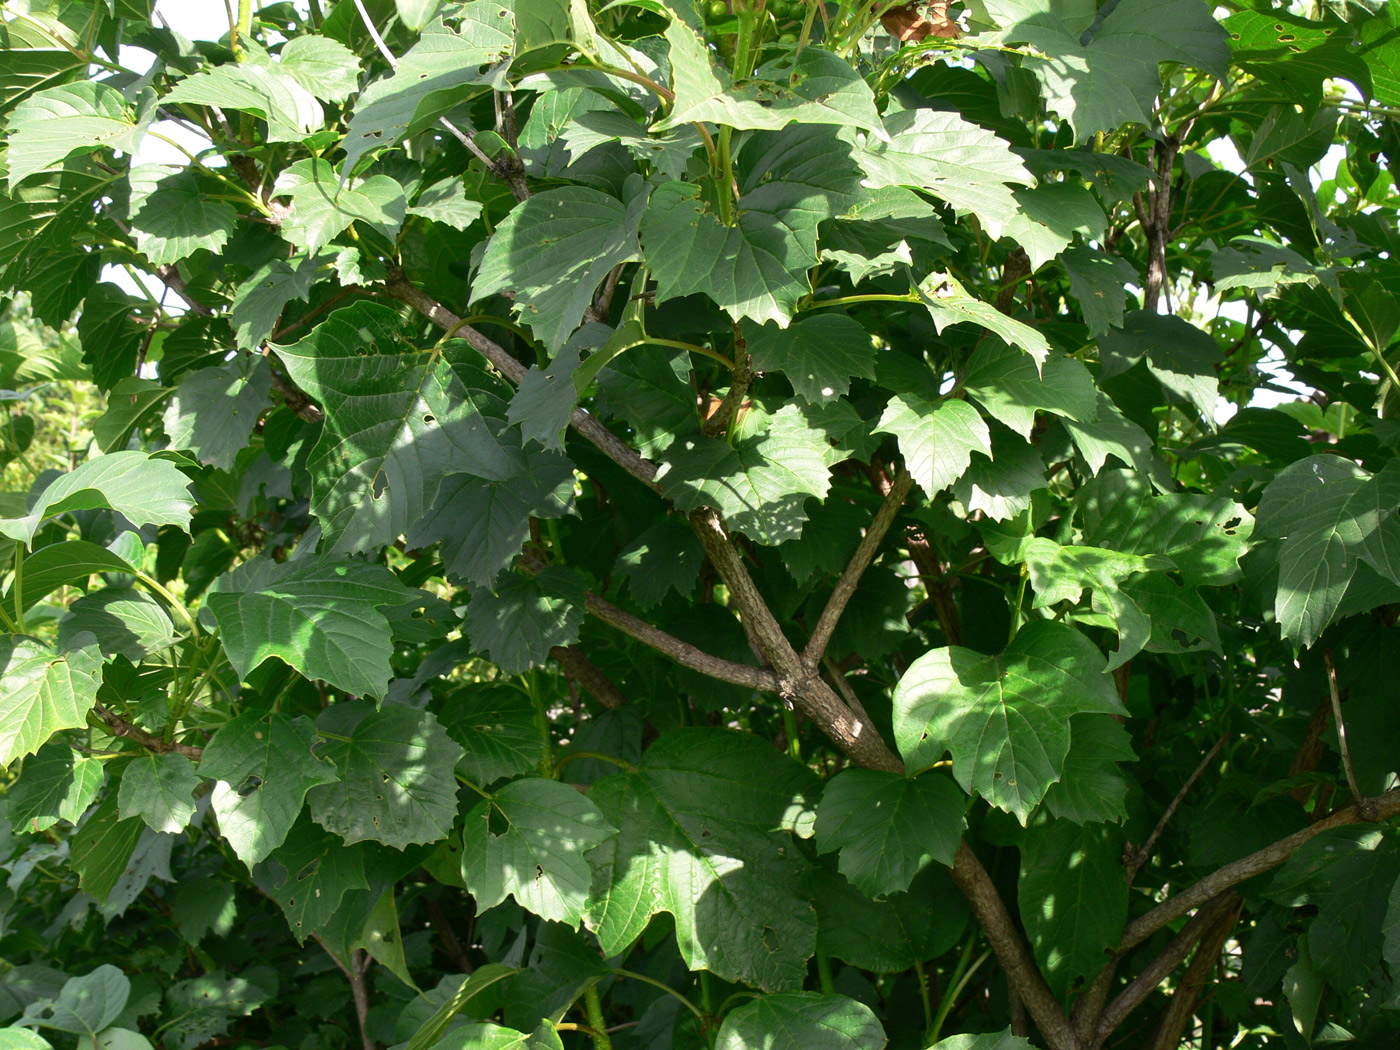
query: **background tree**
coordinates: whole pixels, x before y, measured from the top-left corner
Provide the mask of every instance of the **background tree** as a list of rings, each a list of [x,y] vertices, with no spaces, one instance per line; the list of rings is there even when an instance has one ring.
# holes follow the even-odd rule
[[[374,0],[233,6],[224,40],[192,43],[154,21],[147,0],[6,0],[0,31],[0,283],[10,296],[0,336],[6,494],[0,497],[0,766],[9,769],[0,825],[0,1046],[541,1048],[994,1048],[1394,1046],[1400,942],[1399,752],[1400,470],[1397,215],[1400,7],[1376,3],[1000,0],[899,9],[880,4]],[[176,166],[141,161],[143,142],[196,144]],[[155,55],[149,70],[126,68],[127,44]]]

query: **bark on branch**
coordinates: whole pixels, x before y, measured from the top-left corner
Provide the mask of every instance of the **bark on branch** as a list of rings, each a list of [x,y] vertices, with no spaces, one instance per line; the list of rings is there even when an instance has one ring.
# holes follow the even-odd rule
[[[176,753],[197,762],[202,755],[202,748],[173,741],[168,741],[131,723],[100,703],[93,706],[93,713],[114,737],[125,738],[157,754]]]

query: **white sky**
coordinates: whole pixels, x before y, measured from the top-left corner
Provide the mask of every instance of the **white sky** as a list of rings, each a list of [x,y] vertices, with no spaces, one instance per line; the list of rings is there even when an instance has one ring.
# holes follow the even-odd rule
[[[218,40],[228,33],[228,10],[222,0],[157,0],[155,7],[156,17],[181,35],[194,40]],[[1275,348],[1260,363],[1261,370],[1269,374],[1275,384],[1296,392],[1292,395],[1260,389],[1254,393],[1251,405],[1268,407],[1306,396],[1312,391],[1288,375],[1283,354]],[[177,149],[159,139],[148,136],[137,150],[136,163],[185,164],[185,158]],[[184,127],[168,120],[154,124],[155,130],[195,153],[209,145],[208,141]],[[1220,139],[1208,146],[1208,153],[1217,165],[1226,170],[1241,171],[1244,163],[1228,139]],[[1310,174],[1315,187],[1333,176],[1346,151],[1343,146],[1335,144]],[[123,48],[122,63],[141,72],[149,67],[155,56],[138,48]],[[120,267],[108,266],[101,277],[135,294],[140,294],[127,271]],[[1244,322],[1247,310],[1241,301],[1207,304],[1206,309],[1216,309],[1219,315]],[[1215,414],[1215,422],[1221,425],[1235,414],[1237,408],[1221,399]],[[152,293],[159,300],[167,290],[154,278],[141,275]],[[1349,94],[1356,95],[1350,84],[1345,84]]]

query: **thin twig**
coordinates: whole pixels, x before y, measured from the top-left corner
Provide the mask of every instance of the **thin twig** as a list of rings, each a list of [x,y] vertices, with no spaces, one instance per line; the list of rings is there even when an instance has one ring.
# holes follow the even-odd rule
[[[1137,875],[1150,856],[1157,841],[1179,806],[1196,782],[1211,764],[1228,739],[1228,733],[1221,736],[1182,786],[1142,846],[1133,851],[1126,865],[1126,881],[1130,887]]]
[[[1244,900],[1237,894],[1231,893],[1228,906],[1218,914],[1202,938],[1197,950],[1180,983],[1173,991],[1168,1009],[1160,1021],[1154,1042],[1150,1045],[1149,1050],[1177,1050],[1183,1043],[1183,1036],[1205,988],[1243,908]],[[1202,1045],[1208,1045],[1207,1037],[1203,1036]]]
[[[1367,801],[1366,797],[1359,789],[1352,765],[1341,707],[1341,701],[1332,649],[1324,649],[1323,655],[1327,673],[1329,694],[1345,777],[1353,797],[1360,805]]]
[[[727,431],[733,424],[748,394],[750,384],[754,375],[746,348],[746,343],[739,325],[734,324],[734,353],[729,388],[720,404],[702,423],[702,432],[709,436],[716,436]]]
[[[802,662],[813,669],[821,660],[847,604],[853,596],[863,574],[871,563],[900,509],[912,486],[912,479],[906,468],[901,468],[891,485],[889,491],[856,550],[839,579],[820,616],[802,655]]]

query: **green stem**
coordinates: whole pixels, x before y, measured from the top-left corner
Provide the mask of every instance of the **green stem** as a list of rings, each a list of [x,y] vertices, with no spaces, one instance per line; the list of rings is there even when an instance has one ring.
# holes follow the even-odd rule
[[[884,294],[866,294],[811,301],[803,305],[803,309],[813,309],[831,306],[879,302],[917,303],[921,300],[913,292],[902,295]]]
[[[585,1008],[591,1030],[590,1034],[596,1050],[612,1050],[611,1040],[606,1031],[606,1023],[596,985],[589,985],[585,991],[584,996]]]
[[[730,144],[731,138],[731,128],[725,126],[720,128],[717,143],[717,154],[720,168],[716,179],[719,210],[722,223],[727,226],[732,224],[732,198],[733,174]]]
[[[24,544],[17,542],[15,546],[15,568],[13,585],[15,620],[15,633],[22,634],[26,633],[23,599],[23,578]]]
[[[794,711],[785,704],[782,708],[782,715],[787,743],[788,754],[798,762],[802,761],[798,727]]]
[[[543,750],[539,765],[539,771],[542,776],[553,778],[556,774],[552,751],[552,743],[548,716],[539,683],[537,671],[529,671],[524,677],[525,690],[530,699],[534,713],[533,722],[542,742]]]
[[[968,944],[950,981],[950,988],[944,997],[928,1036],[929,1043],[936,1042],[948,1014],[977,970],[991,955],[990,949],[984,951],[969,967],[967,961],[974,941],[970,938]]]
[[[484,799],[491,800],[493,796],[469,780],[457,773],[456,778],[459,783],[475,792]],[[321,733],[322,737],[328,734]]]
[[[715,1043],[714,1020],[716,1016],[714,1009],[709,971],[701,969],[699,974],[702,1002],[701,1007],[703,1011],[702,1026],[708,1046],[713,1050]]]
[[[240,36],[246,39],[251,37],[252,5],[252,0],[239,0],[238,11],[238,32]]]
[[[192,638],[198,638],[202,633],[196,621],[182,603],[160,583],[140,569],[133,569],[132,572],[136,579],[142,583],[165,602],[173,613],[180,619],[188,630]]]
[[[926,1028],[926,1032],[933,1031],[933,1018],[930,1000],[930,993],[928,977],[921,962],[914,967],[919,986]]]
[[[817,967],[821,990],[825,994],[834,994],[834,982],[829,957],[823,952],[819,950],[816,954]]]
[[[1011,624],[1008,643],[1013,642],[1021,624],[1021,612],[1029,575],[1023,564],[1015,597],[1011,609]]]
[[[684,1006],[694,1014],[703,1026],[706,1021],[706,1014],[687,997],[678,991],[663,982],[643,974],[620,968],[612,970],[618,977],[636,980],[653,986],[677,999]],[[705,971],[701,971],[702,981],[702,991],[705,987],[703,980]]]
[[[637,767],[619,758],[604,753],[584,750],[571,750],[565,756],[560,759],[554,767],[554,778],[557,779],[561,770],[569,763],[577,759],[593,759],[605,762],[613,765],[628,772],[636,772]]]
[[[709,347],[687,342],[657,337],[648,334],[643,342],[649,344],[670,347],[696,353],[710,358],[720,363],[732,371],[735,366],[734,362],[723,354]]]

